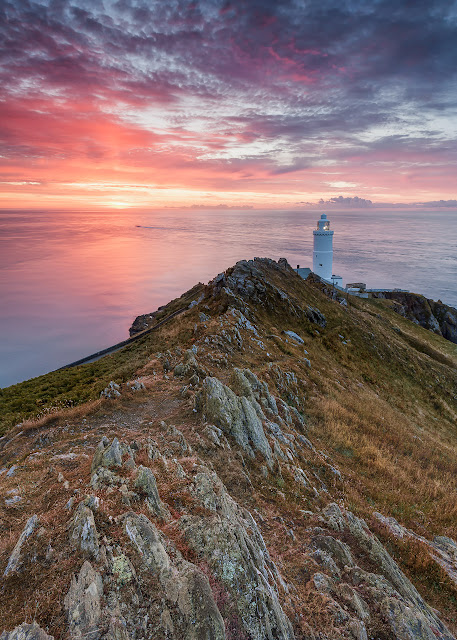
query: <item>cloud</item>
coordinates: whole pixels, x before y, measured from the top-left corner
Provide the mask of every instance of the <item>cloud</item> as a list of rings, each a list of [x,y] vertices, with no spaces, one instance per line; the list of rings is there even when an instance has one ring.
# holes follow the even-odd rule
[[[340,208],[369,208],[373,206],[373,202],[367,199],[361,198],[357,196],[351,197],[347,197],[340,196],[336,197],[332,197],[328,200],[325,201],[322,199],[319,200],[319,206],[325,207],[332,206]]]
[[[172,185],[199,186],[210,189],[252,189],[260,197],[273,189],[308,199],[307,194],[317,193],[328,199],[328,188],[363,189],[364,194],[382,191],[390,198],[405,196],[426,201],[455,195],[445,190],[457,162],[457,93],[454,85],[457,74],[457,19],[452,4],[418,0],[414,4],[385,0],[368,3],[340,0],[303,3],[267,0],[120,0],[98,4],[87,0],[4,0],[0,6],[0,118],[1,165],[10,169],[19,181],[55,179],[49,172],[58,170],[70,175],[76,161],[84,175],[102,166],[107,179],[134,173],[136,179],[165,183],[172,175]]]
[[[442,208],[440,207],[447,208],[456,208],[457,210],[457,199],[452,199],[454,200],[444,200],[434,201],[419,203],[421,205],[427,207],[438,208],[436,207]]]

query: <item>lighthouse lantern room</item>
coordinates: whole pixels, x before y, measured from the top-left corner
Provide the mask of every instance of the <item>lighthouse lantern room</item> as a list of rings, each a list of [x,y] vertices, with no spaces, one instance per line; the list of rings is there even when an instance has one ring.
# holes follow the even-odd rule
[[[314,239],[313,250],[313,272],[327,281],[331,281],[332,277],[333,247],[333,237],[334,231],[330,229],[330,222],[327,218],[327,214],[322,214],[320,219],[317,223],[317,227],[313,232]]]

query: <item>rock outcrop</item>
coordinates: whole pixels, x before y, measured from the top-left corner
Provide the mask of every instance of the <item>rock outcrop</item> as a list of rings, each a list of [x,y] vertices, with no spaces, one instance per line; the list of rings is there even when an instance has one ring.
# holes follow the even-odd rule
[[[291,624],[280,605],[278,591],[286,588],[275,565],[271,560],[255,520],[249,512],[240,508],[228,494],[216,474],[204,472],[194,477],[193,492],[202,506],[211,512],[211,517],[186,516],[182,517],[179,524],[184,533],[189,546],[205,559],[214,573],[232,596],[242,625],[253,640],[291,640],[294,636]]]
[[[38,519],[37,515],[33,515],[27,522],[13,550],[9,559],[3,575],[6,577],[11,573],[19,570],[21,565],[22,559],[21,553],[23,545],[26,541],[34,532],[38,523]]]
[[[88,556],[98,559],[100,551],[99,544],[98,535],[92,510],[82,502],[78,506],[76,510],[70,526],[70,541],[72,545]]]
[[[337,535],[344,535],[353,541],[354,546],[370,560],[373,566],[377,567],[379,573],[370,572],[357,566],[347,545],[335,537],[319,535],[315,537],[314,542],[318,547],[325,549],[343,572],[340,577],[347,583],[346,590],[352,589],[354,596],[361,595],[365,604],[363,609],[368,615],[381,615],[383,620],[387,622],[394,637],[403,640],[425,639],[432,640],[438,638],[445,640],[452,640],[453,636],[437,616],[435,611],[426,604],[416,589],[403,573],[380,542],[369,529],[364,521],[333,502],[324,510],[322,520]],[[337,595],[340,588],[337,581],[329,577],[325,583],[325,588],[331,594]],[[370,612],[366,602],[375,602],[377,610]]]
[[[322,282],[301,280],[285,260],[255,259],[241,262],[136,323],[134,331],[156,327],[116,356],[75,372],[79,386],[90,380],[93,404],[43,415],[37,423],[18,424],[0,442],[0,546],[3,640],[258,640],[452,640],[457,621],[452,605],[457,590],[457,543],[452,515],[455,511],[457,437],[455,433],[457,375],[451,347],[439,358],[439,339],[416,327],[423,350],[412,346],[412,336],[392,327],[392,312],[376,301],[360,299],[345,307],[324,293]],[[61,371],[51,382],[72,388],[73,378]]]
[[[103,596],[103,584],[101,576],[92,566],[87,560],[83,565],[78,577],[73,576],[70,589],[65,598],[64,603],[67,615],[69,632],[72,639],[85,638],[92,640],[100,637],[100,625],[102,609],[101,606],[101,599]]]
[[[49,636],[35,621],[30,624],[24,623],[17,627],[12,632],[3,632],[0,636],[0,640],[54,640],[53,636]]]
[[[254,404],[246,395],[238,396],[227,386],[220,382],[217,378],[207,377],[203,382],[203,387],[199,402],[205,420],[216,425],[226,434],[232,436],[249,456],[254,456],[254,451],[260,451],[270,467],[273,463],[273,455],[262,425],[262,421],[265,417],[258,403]],[[246,377],[246,384],[249,384]]]
[[[418,294],[406,292],[386,292],[373,293],[373,297],[387,299],[393,301],[392,309],[413,322],[439,335],[452,342],[457,343],[457,309],[444,304],[440,301],[435,301]]]

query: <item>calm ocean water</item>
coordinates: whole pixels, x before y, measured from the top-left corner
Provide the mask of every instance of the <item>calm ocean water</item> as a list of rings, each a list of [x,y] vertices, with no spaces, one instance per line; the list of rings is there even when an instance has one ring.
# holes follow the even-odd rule
[[[312,266],[312,232],[321,211],[189,210],[169,209],[155,212],[36,212],[0,211],[0,388],[49,371],[128,337],[128,328],[136,315],[151,312],[197,283],[207,281],[239,260],[260,257],[286,257],[293,266]],[[457,210],[413,211],[375,210],[354,212],[330,212],[331,227],[334,231],[334,272],[342,276],[344,281],[364,281],[369,287],[383,288],[402,287],[457,307]]]

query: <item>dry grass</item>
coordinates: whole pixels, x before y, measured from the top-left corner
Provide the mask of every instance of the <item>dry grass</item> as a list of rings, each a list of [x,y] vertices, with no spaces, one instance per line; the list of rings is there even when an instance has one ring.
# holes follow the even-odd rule
[[[431,430],[427,419],[421,426],[379,398],[375,400],[370,393],[362,392],[357,396],[351,395],[339,397],[317,399],[311,411],[313,419],[312,433],[328,449],[333,449],[332,457],[347,474],[346,499],[366,513],[370,506],[395,517],[408,526],[417,526],[418,513],[421,511],[430,534],[445,530],[449,536],[456,536],[457,494],[457,442],[452,445],[446,442],[437,429]]]
[[[343,500],[347,507],[370,522],[373,510],[393,517],[428,538],[438,534],[457,538],[457,458],[456,347],[401,318],[380,301],[351,300],[349,310],[332,301],[300,279],[275,270],[270,279],[280,289],[287,292],[292,304],[275,299],[273,305],[251,307],[249,319],[258,327],[267,349],[262,350],[247,330],[240,329],[244,346],[205,344],[205,336],[220,333],[219,314],[225,310],[220,300],[208,300],[210,319],[206,328],[198,321],[198,308],[192,309],[122,351],[77,371],[45,376],[8,391],[8,425],[23,397],[36,401],[45,391],[47,400],[31,409],[46,414],[25,420],[7,436],[17,435],[1,452],[0,466],[19,464],[16,477],[0,479],[2,493],[20,482],[25,501],[10,509],[0,505],[0,572],[3,568],[28,516],[37,512],[45,530],[37,550],[39,561],[20,576],[10,579],[3,594],[8,629],[34,616],[60,639],[64,625],[61,603],[73,573],[81,568],[82,558],[69,549],[66,526],[69,514],[62,509],[72,490],[88,491],[91,453],[103,434],[144,445],[151,435],[165,451],[173,439],[159,421],[177,425],[194,450],[173,452],[190,477],[203,459],[217,471],[233,497],[256,516],[270,554],[287,581],[295,585],[289,595],[280,594],[299,636],[309,636],[308,621],[331,637],[341,637],[330,602],[312,589],[309,580],[318,567],[309,556],[309,529],[319,525],[318,515],[303,517],[302,510],[317,512],[330,500]],[[269,384],[271,392],[295,405],[306,418],[305,434],[325,455],[297,445],[296,461],[318,486],[324,482],[327,488],[317,498],[310,489],[297,485],[286,463],[281,462],[266,479],[261,473],[262,459],[241,458],[237,447],[218,449],[205,440],[201,417],[193,412],[194,389],[180,395],[188,380],[164,379],[163,359],[168,358],[171,370],[195,341],[199,341],[198,361],[211,374],[228,383],[233,366],[250,368]],[[428,602],[442,610],[451,625],[456,594],[421,548],[400,544],[379,527],[375,530]],[[142,448],[136,462],[151,468],[157,479],[160,496],[172,514],[171,522],[154,521],[187,559],[203,566],[190,550],[175,524],[185,512],[208,516],[189,492],[189,480],[174,476],[174,463],[151,462]],[[103,508],[96,521],[101,534],[125,543],[122,527],[108,524],[107,513],[115,517],[126,510],[118,492],[94,491],[102,500]],[[112,379],[123,383],[137,375],[148,375],[147,390],[111,401],[99,400],[99,392]],[[223,589],[210,577],[212,588],[223,610],[232,638],[241,638],[234,610]],[[299,310],[309,304],[319,308],[327,318],[326,330],[313,326]],[[50,458],[69,449],[89,456],[66,466]],[[63,386],[83,404],[67,408],[56,408]],[[277,371],[295,373],[298,382],[292,390],[283,388]],[[283,330],[295,330],[305,341],[303,347],[284,340]],[[60,470],[71,485],[70,493],[55,481]],[[55,551],[50,565],[42,555],[50,541]],[[343,472],[343,483],[329,471],[329,462]],[[152,517],[142,501],[132,507]],[[389,637],[382,627],[376,637]],[[28,458],[33,450],[42,455]],[[25,575],[30,585],[23,589]]]
[[[377,535],[404,572],[413,583],[429,605],[439,610],[442,618],[453,634],[457,633],[457,585],[450,578],[443,568],[433,558],[428,547],[422,541],[412,538],[397,538],[378,520],[373,518],[370,523],[371,528]]]

